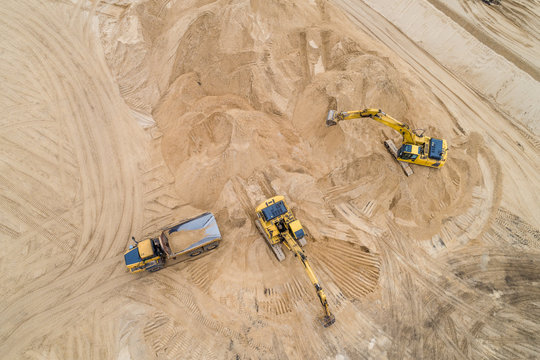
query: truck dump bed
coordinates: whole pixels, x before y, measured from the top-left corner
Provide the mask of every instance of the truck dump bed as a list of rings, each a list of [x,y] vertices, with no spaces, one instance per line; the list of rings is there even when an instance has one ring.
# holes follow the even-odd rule
[[[182,222],[167,229],[165,229],[159,239],[161,247],[165,250],[168,258],[175,260],[180,256],[182,259],[196,256],[208,251],[212,250],[219,246],[221,239],[221,235],[214,215],[210,213],[205,213],[194,218]],[[184,241],[171,241],[174,236],[184,236]],[[185,244],[186,238],[192,240]],[[177,248],[173,245],[184,244]]]

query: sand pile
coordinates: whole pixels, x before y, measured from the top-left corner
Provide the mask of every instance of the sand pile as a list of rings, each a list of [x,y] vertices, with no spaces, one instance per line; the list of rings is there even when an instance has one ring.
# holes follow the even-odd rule
[[[474,156],[468,156],[466,148],[460,145],[466,139],[434,97],[417,81],[396,69],[400,64],[378,55],[374,44],[342,35],[334,27],[324,26],[325,13],[312,5],[301,11],[311,14],[293,24],[283,21],[292,8],[266,4],[252,5],[248,2],[241,2],[228,7],[217,3],[197,10],[180,12],[185,15],[174,23],[165,15],[163,23],[175,31],[163,29],[159,36],[144,41],[151,46],[147,51],[163,61],[159,68],[169,75],[168,84],[153,111],[153,116],[163,134],[162,148],[164,158],[175,177],[175,187],[182,200],[199,208],[218,210],[231,205],[216,203],[231,177],[245,181],[263,174],[270,179],[272,189],[287,193],[295,201],[314,201],[322,204],[321,188],[352,186],[361,182],[366,194],[377,194],[377,199],[397,217],[423,231],[423,236],[430,237],[439,229],[441,217],[459,213],[467,203],[472,187],[481,182]],[[395,176],[396,163],[392,162],[381,143],[388,137],[400,142],[398,133],[371,120],[353,121],[332,129],[324,126],[327,109],[351,110],[367,106],[378,107],[415,128],[422,128],[431,136],[449,136],[455,161],[448,162],[448,171],[440,172],[418,169],[419,177],[430,177],[429,188],[422,182],[410,182],[400,186],[401,176]],[[250,202],[250,207],[265,198],[260,192]],[[368,201],[362,195],[356,195],[356,201]],[[171,17],[179,14],[171,9]],[[462,174],[469,175],[461,181]]]

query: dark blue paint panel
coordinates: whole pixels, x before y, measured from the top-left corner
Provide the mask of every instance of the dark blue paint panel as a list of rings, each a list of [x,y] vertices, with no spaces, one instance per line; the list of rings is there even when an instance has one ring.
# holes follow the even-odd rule
[[[305,233],[304,233],[303,229],[301,229],[297,231],[296,230],[295,235],[296,239],[300,239],[300,238],[304,237]]]
[[[442,159],[443,145],[443,141],[439,139],[433,139],[433,137],[430,141],[429,158],[440,160]]]
[[[269,221],[287,212],[287,209],[284,204],[282,200],[262,210],[262,212],[264,216],[266,221]]]
[[[132,249],[129,252],[124,255],[126,265],[129,265],[138,263],[142,261],[142,260],[139,255],[138,250],[136,247]]]

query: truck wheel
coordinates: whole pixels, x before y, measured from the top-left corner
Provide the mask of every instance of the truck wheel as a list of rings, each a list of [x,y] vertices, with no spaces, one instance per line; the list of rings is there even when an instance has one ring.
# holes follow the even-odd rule
[[[204,247],[205,252],[206,251],[210,251],[215,249],[219,246],[219,242],[215,242],[215,243],[210,244]]]
[[[164,268],[164,265],[160,264],[158,265],[157,265],[146,270],[149,272],[156,272]]]
[[[190,257],[194,257],[199,255],[204,251],[200,249],[199,249],[197,250],[196,250],[190,253],[189,254]]]

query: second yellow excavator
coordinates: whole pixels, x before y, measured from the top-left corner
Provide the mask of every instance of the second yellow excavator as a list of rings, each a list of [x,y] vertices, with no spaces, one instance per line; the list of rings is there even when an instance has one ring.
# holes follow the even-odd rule
[[[283,261],[285,256],[280,245],[284,244],[289,250],[294,252],[295,256],[301,261],[308,276],[316,291],[324,311],[324,315],[321,322],[324,327],[332,325],[335,321],[335,317],[330,311],[325,294],[307,259],[307,257],[301,247],[306,245],[304,230],[299,220],[296,219],[291,211],[286,204],[283,196],[274,196],[260,204],[256,209],[257,218],[255,224],[274,253],[278,261]]]
[[[335,125],[340,121],[361,118],[370,118],[394,129],[400,133],[403,137],[402,145],[399,150],[395,149],[394,143],[390,140],[385,142],[385,146],[396,156],[397,160],[414,164],[437,168],[441,167],[446,163],[448,149],[446,140],[434,138],[415,133],[408,125],[402,123],[388,115],[379,109],[363,109],[365,110],[337,112],[334,110],[329,110],[326,120],[326,125],[331,126]]]

